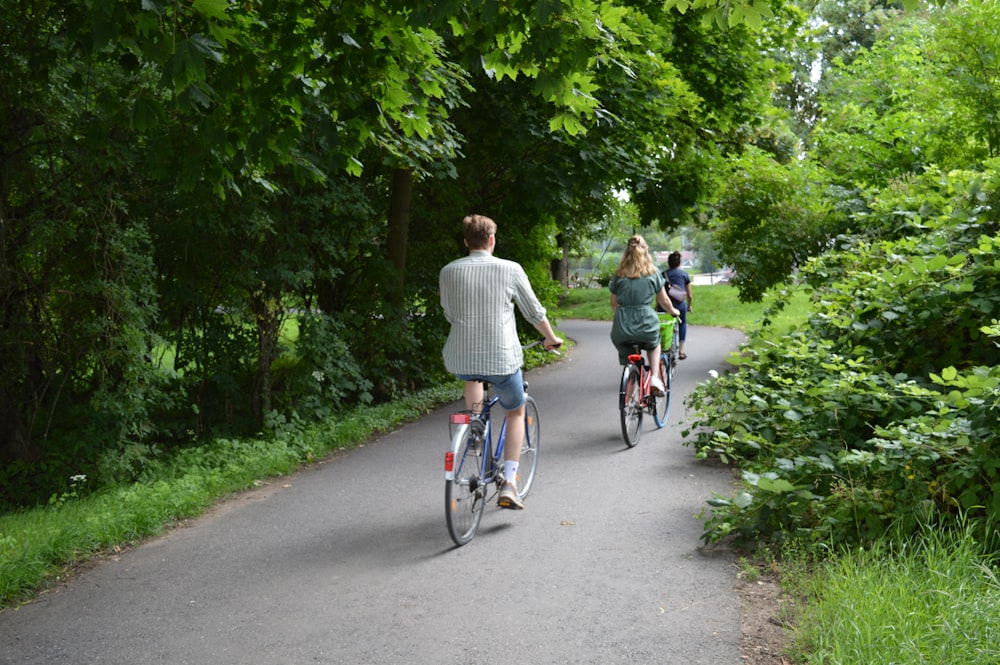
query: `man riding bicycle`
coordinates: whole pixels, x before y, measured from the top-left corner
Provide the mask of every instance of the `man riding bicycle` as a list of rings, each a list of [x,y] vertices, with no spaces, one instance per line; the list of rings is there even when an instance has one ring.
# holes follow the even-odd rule
[[[515,262],[493,257],[496,241],[496,223],[487,216],[473,214],[463,218],[464,238],[470,254],[446,265],[439,273],[440,302],[451,328],[442,353],[446,369],[465,382],[464,394],[467,409],[474,411],[481,409],[484,398],[482,380],[492,384],[510,423],[523,423],[525,398],[522,370],[523,354],[517,333],[514,306],[515,302],[524,317],[544,336],[544,346],[548,351],[558,348],[563,341],[554,334],[543,307],[538,300],[522,267]],[[518,496],[515,480],[525,432],[522,427],[511,427],[507,430],[504,451],[504,484],[499,495],[498,506],[522,510],[523,504]]]

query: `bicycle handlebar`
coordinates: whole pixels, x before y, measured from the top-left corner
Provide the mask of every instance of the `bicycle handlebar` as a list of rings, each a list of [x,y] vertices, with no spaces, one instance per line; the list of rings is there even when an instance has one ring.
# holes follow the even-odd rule
[[[522,350],[527,350],[543,344],[545,340],[545,337],[541,337],[526,345],[522,345]],[[552,349],[546,349],[547,352],[555,354],[560,356],[560,352],[557,347]]]

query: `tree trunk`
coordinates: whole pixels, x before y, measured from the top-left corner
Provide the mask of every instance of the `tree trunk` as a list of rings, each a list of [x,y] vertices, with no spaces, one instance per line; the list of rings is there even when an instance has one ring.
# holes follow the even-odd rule
[[[396,279],[385,286],[384,299],[388,306],[387,311],[392,312],[392,316],[386,316],[384,323],[384,332],[388,339],[399,339],[399,335],[405,335],[408,323],[408,309],[404,297],[409,222],[412,193],[412,173],[409,169],[396,168],[393,173],[388,216],[387,253],[396,271]],[[382,389],[387,394],[393,393],[392,383],[406,379],[398,375],[391,378],[387,376],[381,381],[381,386],[376,385],[376,390]],[[402,352],[393,345],[389,345],[385,351],[390,364],[395,356]]]
[[[400,168],[393,172],[388,221],[387,251],[389,257],[397,271],[397,286],[401,287],[405,281],[406,261],[406,254],[408,239],[408,231],[412,191],[412,174],[410,170]]]
[[[568,288],[569,284],[568,267],[568,246],[564,234],[560,233],[556,238],[557,245],[560,251],[559,257],[552,260],[550,264],[550,271],[552,279],[559,281],[564,288]]]
[[[258,344],[257,370],[254,377],[251,393],[251,405],[253,413],[258,423],[262,425],[265,414],[271,409],[272,397],[272,379],[271,366],[277,355],[279,337],[284,318],[284,313],[280,305],[281,301],[280,294],[270,294],[263,284],[257,292],[250,294],[250,307],[253,314]]]

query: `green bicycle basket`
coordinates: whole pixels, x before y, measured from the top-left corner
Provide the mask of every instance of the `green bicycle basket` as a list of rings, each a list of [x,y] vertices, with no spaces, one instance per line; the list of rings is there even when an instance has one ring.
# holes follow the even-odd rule
[[[657,312],[660,320],[661,344],[665,348],[672,344],[673,329],[676,321],[674,316],[665,312]]]

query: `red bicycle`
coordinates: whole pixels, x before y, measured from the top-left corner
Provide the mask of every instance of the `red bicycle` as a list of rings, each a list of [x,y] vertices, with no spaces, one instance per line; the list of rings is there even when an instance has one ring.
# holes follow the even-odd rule
[[[647,412],[653,415],[657,429],[666,426],[669,417],[672,392],[672,379],[677,360],[677,351],[678,346],[676,321],[674,317],[661,313],[661,340],[671,340],[670,346],[664,346],[660,358],[658,373],[664,387],[663,393],[653,394],[650,389],[650,381],[652,373],[638,344],[634,344],[622,374],[619,399],[622,433],[627,447],[631,448],[638,444],[641,436],[643,415]]]

